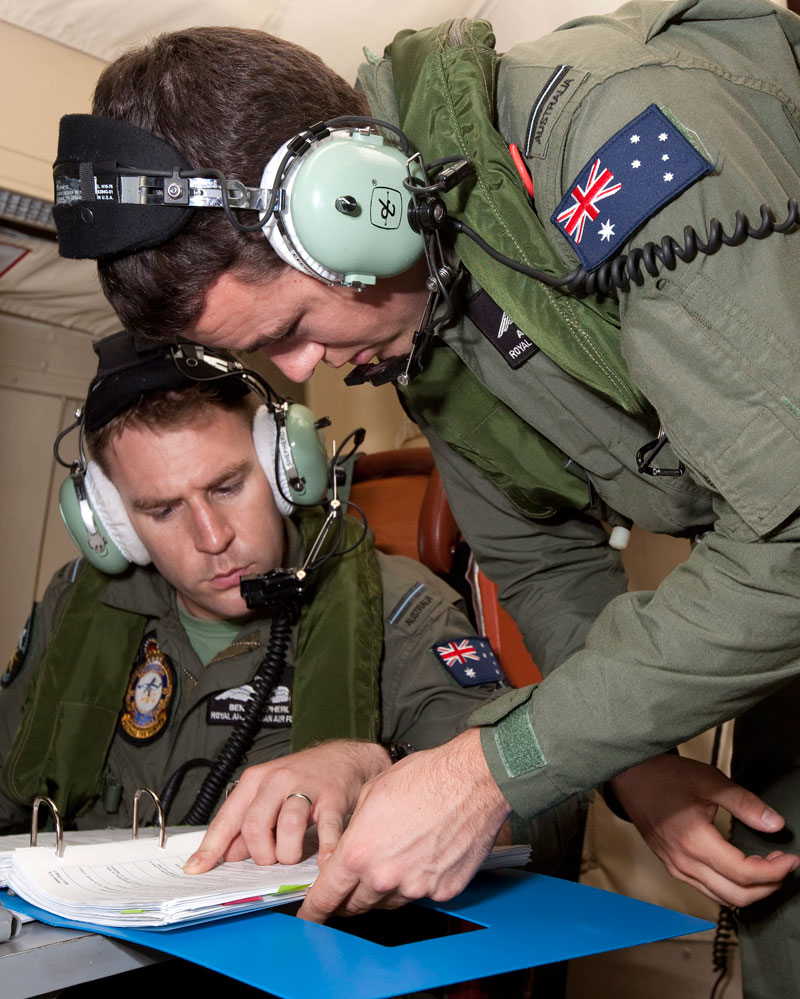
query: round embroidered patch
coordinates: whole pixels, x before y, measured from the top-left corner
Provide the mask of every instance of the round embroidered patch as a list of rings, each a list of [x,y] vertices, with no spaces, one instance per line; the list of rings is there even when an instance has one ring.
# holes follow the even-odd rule
[[[169,659],[159,648],[156,639],[149,637],[144,642],[141,654],[131,674],[119,723],[123,733],[138,744],[153,740],[164,729],[169,717],[169,709],[175,688],[174,670]]]

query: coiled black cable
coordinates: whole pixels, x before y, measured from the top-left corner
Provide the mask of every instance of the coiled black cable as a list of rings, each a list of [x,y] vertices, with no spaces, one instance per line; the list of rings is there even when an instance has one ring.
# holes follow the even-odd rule
[[[712,947],[712,967],[717,976],[710,994],[710,999],[716,999],[719,987],[728,974],[728,959],[730,947],[734,944],[737,933],[737,910],[725,905],[721,905]]]
[[[264,710],[273,689],[285,666],[289,641],[297,610],[294,604],[277,608],[274,614],[267,651],[251,682],[255,691],[247,703],[245,709],[205,778],[192,806],[181,824],[202,825],[207,824],[220,797],[237,767],[241,764],[261,724]]]
[[[448,219],[446,225],[450,230],[463,234],[472,240],[493,258],[519,272],[532,277],[552,287],[564,287],[568,292],[607,295],[618,290],[629,292],[631,281],[641,287],[645,279],[642,268],[652,277],[658,277],[662,267],[672,271],[679,261],[690,262],[699,254],[712,255],[725,246],[739,246],[748,239],[763,239],[774,233],[785,233],[800,225],[800,210],[796,199],[788,199],[787,214],[783,221],[776,222],[771,208],[765,203],[760,206],[760,224],[757,229],[752,227],[746,214],[740,210],[736,212],[734,230],[729,236],[717,217],[710,220],[708,240],[702,240],[692,226],[685,227],[682,246],[673,236],[665,236],[659,244],[651,242],[608,260],[590,273],[580,266],[566,275],[556,276],[513,260],[493,248],[467,224],[457,219]]]

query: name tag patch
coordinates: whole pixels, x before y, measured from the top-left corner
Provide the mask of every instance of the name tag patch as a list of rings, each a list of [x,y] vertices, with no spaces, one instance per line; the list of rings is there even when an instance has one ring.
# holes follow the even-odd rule
[[[550,219],[577,254],[585,270],[591,271],[617,253],[632,234],[664,205],[713,168],[678,128],[656,105],[652,104],[613,136],[595,153],[570,185]]]
[[[510,368],[517,369],[537,353],[539,349],[486,292],[483,289],[469,299],[466,306],[467,314],[484,336],[501,355]]]
[[[235,725],[243,716],[246,708],[254,693],[254,688],[249,683],[213,694],[206,702],[206,720],[208,725]],[[273,689],[262,716],[261,726],[268,728],[283,728],[291,726],[291,693],[294,671],[293,667],[287,666],[278,682]]]
[[[432,650],[439,661],[452,676],[464,687],[481,684],[506,682],[506,677],[487,638],[475,636],[468,636],[432,646]]]

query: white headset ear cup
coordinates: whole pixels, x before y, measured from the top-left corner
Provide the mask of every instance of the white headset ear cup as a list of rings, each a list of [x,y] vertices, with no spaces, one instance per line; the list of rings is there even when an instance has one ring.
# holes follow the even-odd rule
[[[280,479],[283,495],[276,482],[275,458],[277,443],[277,428],[275,418],[265,405],[261,405],[254,414],[252,435],[254,447],[260,464],[270,485],[276,505],[282,516],[288,516],[297,508],[285,498],[291,495],[287,479],[282,464],[278,462]]]
[[[87,464],[84,481],[88,497],[110,538],[129,561],[142,566],[149,564],[151,560],[149,553],[133,528],[122,500],[117,489],[95,461],[90,460]]]

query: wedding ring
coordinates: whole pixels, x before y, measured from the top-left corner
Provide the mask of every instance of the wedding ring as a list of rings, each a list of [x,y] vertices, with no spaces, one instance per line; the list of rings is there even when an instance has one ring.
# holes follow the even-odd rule
[[[313,803],[310,797],[303,793],[296,792],[288,795],[285,800],[289,801],[288,800],[294,797],[298,797],[304,799],[313,810]]]

